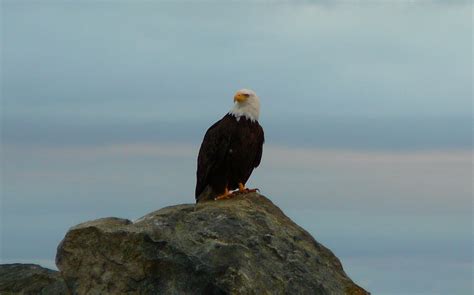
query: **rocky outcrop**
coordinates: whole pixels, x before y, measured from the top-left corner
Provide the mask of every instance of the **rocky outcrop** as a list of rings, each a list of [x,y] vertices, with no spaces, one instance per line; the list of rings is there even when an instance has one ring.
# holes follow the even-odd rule
[[[266,198],[255,193],[240,195],[226,200],[167,207],[149,214],[133,222],[129,220],[116,218],[104,218],[80,224],[70,229],[58,248],[56,263],[72,294],[370,294],[357,285],[345,274],[338,258],[329,250],[314,240],[308,233],[285,216],[279,208]]]
[[[68,292],[65,284],[59,273],[59,272],[44,268],[38,265],[32,264],[2,264],[0,267],[0,294],[5,295],[15,294],[36,295],[44,295],[55,294],[57,295],[68,294]]]

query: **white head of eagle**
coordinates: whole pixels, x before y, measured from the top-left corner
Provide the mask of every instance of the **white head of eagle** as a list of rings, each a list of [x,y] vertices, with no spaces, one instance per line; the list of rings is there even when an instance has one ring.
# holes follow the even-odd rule
[[[239,193],[255,191],[244,187],[253,170],[260,165],[263,151],[264,133],[258,121],[260,109],[260,103],[259,98],[254,91],[247,89],[240,89],[234,96],[234,106],[225,116],[214,124],[207,130],[200,148],[197,163],[197,178],[195,196],[197,202],[208,200],[216,200],[229,198]]]
[[[238,120],[243,116],[252,121],[258,121],[260,109],[260,102],[259,98],[254,91],[247,89],[241,89],[235,94],[234,99],[235,104],[233,108],[231,109],[229,113],[235,116]]]

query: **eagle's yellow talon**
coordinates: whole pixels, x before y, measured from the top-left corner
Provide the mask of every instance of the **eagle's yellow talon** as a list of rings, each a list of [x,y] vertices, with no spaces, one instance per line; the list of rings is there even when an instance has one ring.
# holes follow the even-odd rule
[[[238,193],[247,193],[258,192],[261,191],[257,188],[253,189],[246,188],[244,184],[240,183],[237,185],[239,186],[238,191]]]
[[[213,200],[218,200],[227,199],[231,198],[233,196],[232,192],[229,191],[228,188],[226,188],[224,193],[214,198],[216,199]]]

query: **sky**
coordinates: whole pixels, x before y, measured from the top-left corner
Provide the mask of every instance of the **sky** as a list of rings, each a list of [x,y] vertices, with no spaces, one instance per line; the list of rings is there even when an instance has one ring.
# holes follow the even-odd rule
[[[473,286],[472,235],[472,3],[465,1],[234,1],[226,3],[206,1],[1,1],[1,180],[0,262],[32,262],[53,268],[56,248],[70,226],[90,219],[111,216],[134,219],[168,205],[194,202],[196,156],[205,130],[231,108],[234,91],[250,87],[260,96],[262,105],[260,120],[267,138],[261,165],[252,175],[248,186],[257,187],[289,216],[340,258],[345,270],[353,280],[374,294],[471,294]]]

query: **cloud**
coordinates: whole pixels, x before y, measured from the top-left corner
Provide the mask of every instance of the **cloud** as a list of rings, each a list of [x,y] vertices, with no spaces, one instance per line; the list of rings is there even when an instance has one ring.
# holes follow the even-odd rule
[[[471,188],[470,184],[472,151],[467,150],[395,151],[366,151],[284,147],[265,144],[261,167],[255,170],[251,182],[278,199],[284,206],[303,209],[314,205],[314,198],[331,197],[320,206],[328,210],[339,208],[361,209],[366,206],[391,211],[444,211],[469,210],[463,205],[470,200]],[[89,190],[91,195],[79,199],[86,200],[97,197],[97,191],[109,191],[124,198],[124,202],[130,201],[125,193],[138,186],[143,193],[152,188],[157,189],[170,198],[174,195],[184,201],[193,201],[192,195],[199,144],[175,143],[130,143],[93,146],[43,146],[5,145],[3,150],[5,177],[10,192],[23,192],[33,198],[32,190],[20,184],[25,183],[45,189],[49,183],[57,183],[56,189],[64,193],[75,188],[79,191]],[[178,186],[188,192],[188,196],[175,194]],[[293,203],[286,196],[298,193],[298,202]],[[72,195],[59,202],[77,202],[77,198]],[[16,200],[35,201],[19,195]],[[286,183],[282,188],[278,183]],[[108,195],[103,195],[104,201]]]
[[[373,118],[360,116],[336,117],[327,116],[315,117],[307,116],[291,117],[283,116],[263,117],[261,121],[266,133],[266,142],[273,145],[326,149],[346,149],[372,151],[394,151],[471,149],[471,118],[462,116],[450,117],[377,117]],[[6,113],[2,121],[3,125],[2,142],[6,144],[32,146],[70,146],[90,146],[97,145],[108,146],[117,144],[126,145],[132,143],[152,143],[170,142],[199,145],[207,128],[223,114],[204,120],[184,118],[171,121],[134,119],[120,120],[100,118],[90,118],[86,120],[80,116],[50,117],[29,117]]]

